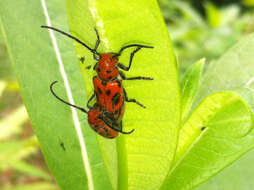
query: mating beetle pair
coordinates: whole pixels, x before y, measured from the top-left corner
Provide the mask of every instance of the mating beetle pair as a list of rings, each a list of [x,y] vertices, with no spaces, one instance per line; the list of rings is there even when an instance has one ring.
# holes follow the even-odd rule
[[[88,101],[87,106],[89,109],[89,111],[83,108],[69,103],[58,96],[57,96],[53,90],[53,86],[58,82],[56,81],[50,84],[50,88],[51,92],[57,99],[70,106],[77,108],[83,112],[88,114],[88,121],[92,129],[102,136],[108,138],[114,138],[118,136],[118,132],[125,134],[133,133],[134,129],[128,132],[124,132],[122,129],[122,120],[125,110],[124,102],[133,102],[144,108],[146,107],[134,99],[129,99],[125,90],[123,87],[122,80],[153,80],[153,78],[140,76],[136,77],[127,78],[121,70],[128,71],[130,70],[134,55],[142,48],[154,48],[151,46],[137,44],[133,44],[122,47],[118,53],[100,53],[96,51],[100,43],[100,38],[98,33],[96,29],[95,30],[97,38],[96,44],[94,49],[91,48],[83,42],[77,38],[56,28],[48,26],[40,26],[43,28],[47,28],[58,32],[74,40],[82,45],[88,49],[88,50],[93,53],[94,60],[99,61],[94,65],[93,69],[97,72],[97,76],[93,76],[94,93]],[[129,65],[127,67],[119,62],[119,58],[124,50],[131,47],[135,47],[134,51],[130,55]],[[91,106],[90,103],[96,96],[96,103]]]

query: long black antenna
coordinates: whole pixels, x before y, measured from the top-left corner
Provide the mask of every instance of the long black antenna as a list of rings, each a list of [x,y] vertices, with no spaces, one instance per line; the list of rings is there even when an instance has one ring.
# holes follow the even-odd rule
[[[135,129],[130,130],[132,131],[127,132],[113,128],[115,130],[118,132],[122,133],[123,134],[129,134],[133,133]]]
[[[79,43],[85,47],[94,54],[98,55],[99,57],[100,55],[96,50],[91,48],[83,42],[77,38],[61,30],[54,27],[42,25],[41,28],[45,28],[53,30],[58,32],[74,40]],[[96,48],[97,50],[97,45]]]
[[[64,100],[58,96],[57,96],[53,90],[53,85],[57,83],[59,81],[55,81],[51,83],[50,86],[50,90],[51,92],[57,99],[66,104],[80,110],[81,111],[85,113],[88,113],[87,110],[86,110],[83,108],[72,104]]]
[[[106,115],[106,117],[99,116],[99,118],[103,120],[106,125],[107,125],[114,130],[123,134],[132,134],[130,133],[134,132],[135,129],[131,129],[133,130],[127,132],[123,131],[122,132],[122,128],[121,126],[121,129],[117,128],[119,127],[114,127],[119,124],[116,123],[115,123],[111,118],[109,122],[108,118],[109,119]],[[122,126],[122,124],[122,122],[120,125]]]
[[[116,55],[116,56],[120,56],[123,51],[128,48],[134,47],[145,48],[155,48],[153,46],[149,46],[138,44],[131,44],[126,46],[125,46],[120,49],[120,50]]]

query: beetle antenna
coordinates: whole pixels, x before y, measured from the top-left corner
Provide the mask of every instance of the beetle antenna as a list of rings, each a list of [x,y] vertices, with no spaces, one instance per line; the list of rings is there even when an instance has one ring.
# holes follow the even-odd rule
[[[85,47],[95,55],[101,56],[100,55],[96,50],[97,49],[93,49],[91,48],[83,42],[77,38],[73,36],[72,35],[65,32],[54,27],[42,25],[41,28],[45,28],[53,30],[58,32],[74,40],[79,43]]]
[[[117,124],[115,123],[109,123],[104,117],[100,117],[100,120],[101,118],[104,122],[105,123],[111,128],[114,130],[123,134],[129,134],[133,133],[135,129],[131,129],[133,130],[127,132],[123,131],[121,130],[123,129],[119,129],[115,127],[114,128],[114,124]]]
[[[55,81],[51,83],[50,86],[50,90],[51,92],[57,99],[66,104],[80,110],[81,111],[85,113],[88,113],[87,110],[86,110],[83,108],[72,104],[64,100],[58,96],[56,94],[53,89],[53,85],[57,83],[59,81]]]
[[[118,129],[113,126],[108,125],[103,119],[102,119],[108,126],[114,130],[123,134],[129,134],[133,133],[135,129],[131,129],[133,130],[127,132],[123,131],[120,129]]]
[[[149,46],[138,44],[131,44],[126,46],[125,46],[120,49],[120,50],[116,55],[116,57],[120,56],[123,51],[128,48],[134,47],[147,48],[155,48],[153,46]]]
[[[114,130],[123,134],[129,134],[133,133],[135,129],[131,129],[133,130],[127,132],[123,131],[120,129],[118,129],[112,126],[109,127],[112,128]],[[103,121],[106,123],[104,120]],[[109,125],[108,124],[108,126],[109,126]]]
[[[115,130],[123,134],[129,134],[133,133],[135,129],[130,130],[132,131],[126,132],[121,130],[117,130],[113,128]]]

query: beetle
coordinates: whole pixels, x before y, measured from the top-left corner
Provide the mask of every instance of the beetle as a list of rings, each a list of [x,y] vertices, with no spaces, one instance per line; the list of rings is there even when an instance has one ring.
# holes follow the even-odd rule
[[[122,85],[122,81],[118,77],[119,75],[122,80],[154,80],[150,77],[144,77],[140,76],[127,78],[123,72],[118,69],[121,69],[125,71],[129,71],[131,67],[134,55],[142,48],[154,48],[151,46],[136,44],[132,44],[122,47],[118,53],[99,53],[97,50],[99,46],[100,42],[100,38],[97,30],[95,27],[94,29],[96,33],[97,39],[94,50],[86,44],[75,37],[65,32],[53,27],[49,26],[42,26],[40,27],[53,30],[58,32],[74,40],[82,45],[88,49],[93,55],[94,59],[98,61],[93,68],[98,74],[93,79],[94,88],[95,88],[94,92],[90,98],[87,105],[88,109],[89,108],[93,107],[89,105],[89,104],[96,95],[97,104],[104,108],[107,112],[112,112],[116,117],[120,117],[119,119],[120,121],[123,114],[124,113],[120,110],[124,110],[124,101],[128,102],[132,102],[144,108],[146,107],[135,99],[129,99],[125,90]],[[119,63],[119,58],[124,50],[132,47],[136,47],[134,51],[130,54],[129,66],[122,65],[124,64]],[[83,57],[79,60],[83,63],[85,59]],[[90,69],[90,66],[86,67]]]
[[[53,87],[58,81],[55,81],[50,84],[50,90],[53,95],[59,100],[64,103],[77,109],[87,114],[88,116],[88,122],[91,128],[100,135],[106,138],[112,139],[118,136],[118,132],[122,133],[123,134],[130,134],[135,130],[133,129],[128,132],[122,131],[122,122],[118,123],[103,111],[100,106],[99,106],[95,103],[93,107],[89,109],[89,111],[79,106],[74,105],[68,102],[61,98],[54,92]]]
[[[129,99],[125,90],[122,84],[122,80],[154,80],[150,77],[140,77],[142,76],[127,78],[122,71],[118,70],[121,69],[127,71],[131,68],[132,61],[135,54],[142,48],[154,48],[151,46],[137,44],[133,44],[122,47],[118,53],[98,53],[97,49],[100,43],[100,38],[97,30],[94,28],[96,33],[97,39],[96,44],[94,49],[91,48],[83,42],[77,38],[56,28],[48,26],[40,26],[43,28],[51,29],[60,33],[74,40],[82,45],[92,52],[94,59],[98,61],[94,66],[93,69],[97,72],[97,76],[93,76],[94,92],[88,101],[87,106],[91,112],[95,115],[99,115],[102,121],[114,130],[119,130],[119,132],[122,132],[122,119],[124,114],[125,108],[124,102],[133,102],[142,107],[145,108],[145,106],[134,99]],[[128,67],[120,63],[119,62],[119,57],[124,50],[132,47],[136,47],[134,51],[131,54],[129,63]],[[91,106],[89,104],[96,95],[96,103]],[[95,128],[94,121],[90,124],[94,130]],[[85,59],[83,57],[79,60],[83,63]],[[90,66],[87,67],[89,70]],[[62,102],[66,103],[65,101]],[[89,113],[88,116],[89,119]]]

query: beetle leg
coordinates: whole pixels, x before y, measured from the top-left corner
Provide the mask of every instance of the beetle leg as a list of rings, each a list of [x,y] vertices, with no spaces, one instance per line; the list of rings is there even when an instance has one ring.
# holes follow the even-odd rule
[[[93,109],[91,108],[94,107],[89,105],[92,100],[95,96],[95,91],[89,99],[87,103],[87,107],[90,109]]]
[[[144,105],[137,101],[135,100],[137,99],[128,99],[127,94],[125,90],[126,89],[122,89],[124,90],[125,101],[127,102],[131,102],[135,103],[140,106],[144,108],[146,108]]]
[[[123,72],[121,70],[119,73],[123,81],[124,80],[155,80],[153,78],[149,77],[141,77],[143,76],[131,77],[127,78]]]
[[[100,43],[100,39],[99,34],[95,26],[94,29],[96,33],[97,39],[96,44],[94,49],[96,53],[97,51],[97,49]],[[95,60],[99,60],[99,58],[98,54],[94,53],[93,52],[93,56]]]
[[[141,49],[141,47],[137,47],[131,54],[129,63],[128,67],[120,63],[119,62],[117,66],[122,69],[126,71],[130,71],[129,70],[131,67],[132,61],[135,54],[136,53]]]
[[[120,51],[116,55],[118,58],[121,55],[122,51],[128,48],[134,47],[138,47],[131,53],[130,57],[129,64],[128,66],[122,65],[124,64],[118,63],[117,67],[118,66],[121,70],[122,69],[126,71],[130,71],[128,70],[132,67],[131,66],[133,59],[134,55],[142,48],[154,48],[151,46],[149,46],[137,44],[133,44],[129,45],[122,47]]]

